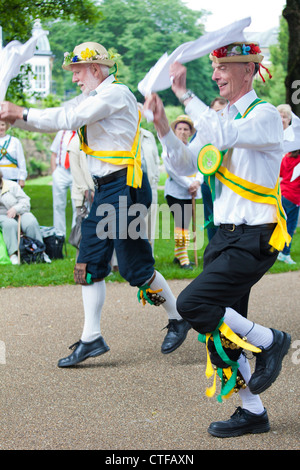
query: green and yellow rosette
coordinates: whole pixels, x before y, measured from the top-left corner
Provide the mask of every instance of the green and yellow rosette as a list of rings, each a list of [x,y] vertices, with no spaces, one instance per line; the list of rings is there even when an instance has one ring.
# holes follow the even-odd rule
[[[214,174],[218,170],[222,163],[223,155],[215,146],[211,144],[207,144],[201,149],[198,155],[197,165],[200,172],[204,175],[210,175]]]

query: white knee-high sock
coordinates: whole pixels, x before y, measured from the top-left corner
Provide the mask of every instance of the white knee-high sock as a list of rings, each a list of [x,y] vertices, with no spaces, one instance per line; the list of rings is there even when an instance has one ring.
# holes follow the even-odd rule
[[[101,313],[105,298],[106,292],[106,285],[104,280],[86,286],[82,286],[82,295],[84,310],[84,326],[81,338],[82,341],[87,342],[95,341],[94,340],[101,335],[100,322],[101,317]]]
[[[240,389],[238,393],[242,401],[242,408],[243,408],[255,414],[260,414],[264,412],[264,407],[260,398],[259,395],[253,395],[247,386],[245,389]],[[238,360],[239,365],[239,369],[247,385],[251,376],[251,370],[249,362],[243,353],[242,353]]]
[[[166,300],[162,305],[166,311],[169,319],[183,320],[179,314],[176,307],[176,299],[171,290],[167,282],[160,272],[156,271],[155,279],[151,283],[150,287],[152,290],[156,290],[163,289],[158,294],[165,298]]]
[[[237,312],[231,308],[226,308],[224,319],[224,322],[236,333],[247,337],[249,343],[253,344],[254,346],[266,348],[272,344],[273,340],[273,334],[270,329],[253,322],[244,317]]]

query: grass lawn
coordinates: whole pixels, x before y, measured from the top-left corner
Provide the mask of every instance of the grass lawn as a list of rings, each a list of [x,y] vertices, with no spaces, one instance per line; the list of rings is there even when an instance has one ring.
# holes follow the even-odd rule
[[[16,266],[6,265],[0,265],[0,287],[40,286],[69,284],[73,284],[73,270],[75,262],[76,249],[66,242],[65,249],[65,257],[61,260],[53,260],[51,264],[37,264]],[[171,234],[166,237],[164,226],[166,219],[166,215],[160,215],[158,224],[160,236],[155,242],[154,251],[155,251],[156,269],[162,273],[166,279],[173,279],[194,278],[202,271],[203,253],[208,241],[206,234],[200,228],[202,224],[202,212],[200,204],[197,208],[197,250],[198,266],[191,271],[183,270],[172,262],[174,255],[173,221],[170,217],[170,230],[166,232]],[[51,176],[26,182],[25,191],[31,199],[31,210],[38,220],[40,225],[52,226],[53,222]],[[293,238],[292,251],[292,258],[296,261],[296,265],[290,266],[278,261],[271,268],[270,273],[277,273],[300,270],[300,227]],[[70,197],[69,193],[67,207],[67,240],[71,229],[72,210]],[[113,282],[125,282],[118,273],[112,273],[107,280]],[[166,204],[163,194],[163,190],[159,190],[159,204]],[[190,260],[194,262],[194,249],[192,245],[189,254]]]

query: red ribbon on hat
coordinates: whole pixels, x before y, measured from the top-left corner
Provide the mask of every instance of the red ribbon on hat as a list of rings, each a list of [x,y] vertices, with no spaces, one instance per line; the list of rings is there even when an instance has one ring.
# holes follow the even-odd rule
[[[270,72],[264,65],[260,64],[259,65],[259,74],[265,84],[265,80],[261,72],[260,67],[262,67],[266,70],[268,74],[270,79],[272,79],[272,76]]]

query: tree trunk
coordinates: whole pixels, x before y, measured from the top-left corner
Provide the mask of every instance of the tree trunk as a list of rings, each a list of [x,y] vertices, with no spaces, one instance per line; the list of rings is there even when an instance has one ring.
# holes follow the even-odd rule
[[[285,81],[286,91],[286,102],[291,106],[294,113],[298,116],[300,116],[300,0],[286,0],[286,6],[283,11],[283,16],[286,20],[288,24],[289,34],[288,57],[288,63],[287,76]]]

